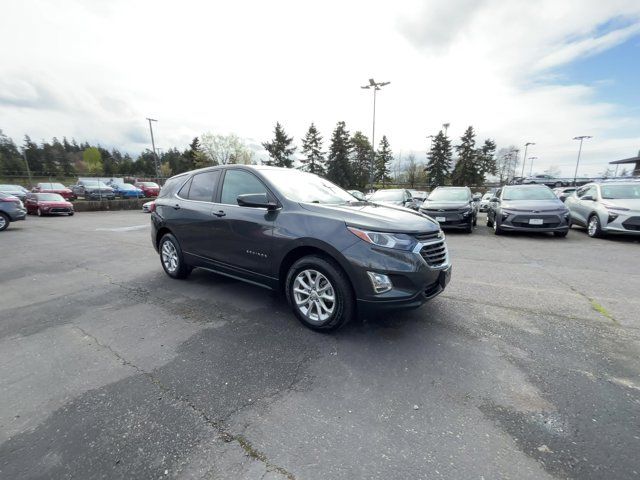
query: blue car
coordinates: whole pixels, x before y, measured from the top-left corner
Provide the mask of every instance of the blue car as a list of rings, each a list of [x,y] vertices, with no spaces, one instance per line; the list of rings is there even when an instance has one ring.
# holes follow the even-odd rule
[[[127,198],[141,198],[145,196],[142,190],[130,184],[126,183],[121,183],[115,184],[110,185],[113,189],[116,197]]]

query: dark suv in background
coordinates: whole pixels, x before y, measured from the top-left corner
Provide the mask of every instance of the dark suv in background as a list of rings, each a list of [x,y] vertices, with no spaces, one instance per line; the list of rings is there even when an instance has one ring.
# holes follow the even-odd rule
[[[152,214],[152,242],[159,254],[164,271],[173,278],[185,278],[195,266],[275,290],[283,290],[296,316],[304,325],[317,330],[336,329],[355,316],[357,311],[419,306],[443,291],[450,278],[451,267],[443,233],[436,222],[420,214],[401,207],[391,207],[358,200],[341,188],[317,176],[292,169],[230,165],[198,170],[173,177],[164,185]]]
[[[425,214],[435,219],[442,228],[462,229],[470,234],[477,222],[477,206],[471,191],[468,187],[436,187],[429,195],[420,207],[420,212]]]

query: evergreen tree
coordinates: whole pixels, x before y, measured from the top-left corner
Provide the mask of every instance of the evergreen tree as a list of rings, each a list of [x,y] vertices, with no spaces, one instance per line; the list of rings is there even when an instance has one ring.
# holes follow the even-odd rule
[[[274,140],[270,142],[265,142],[262,144],[269,154],[270,160],[266,162],[267,165],[290,168],[293,168],[293,162],[290,157],[294,152],[296,148],[291,146],[294,137],[287,137],[287,136],[282,126],[277,122],[274,131]]]
[[[301,151],[304,156],[304,158],[300,160],[302,164],[300,169],[317,175],[324,176],[326,171],[325,168],[325,159],[324,154],[322,151],[322,137],[313,123],[312,122],[305,136],[302,140],[302,147]]]
[[[479,171],[482,183],[484,183],[486,175],[497,175],[497,167],[495,155],[496,149],[496,143],[490,139],[486,139],[478,153],[479,161]]]
[[[352,185],[352,176],[351,167],[349,159],[352,148],[349,134],[344,121],[339,121],[333,132],[331,142],[327,164],[327,178],[338,185],[347,188]]]
[[[389,143],[387,137],[383,136],[376,154],[374,165],[374,180],[379,183],[382,183],[383,187],[387,183],[391,181],[390,174],[390,163],[393,158]]]
[[[475,133],[472,126],[469,126],[461,138],[461,144],[456,146],[456,150],[459,158],[451,177],[453,185],[464,186],[477,185],[482,183],[481,177],[479,156],[475,146]]]
[[[12,139],[5,135],[0,129],[0,173],[9,174],[16,174],[26,170],[24,162],[18,149]]]
[[[427,155],[428,162],[425,170],[427,173],[428,183],[430,187],[442,186],[446,183],[451,167],[451,158],[452,154],[451,147],[451,143],[448,137],[441,131],[440,131],[433,140],[430,150]]]
[[[361,190],[364,190],[369,182],[371,165],[371,161],[373,154],[373,150],[368,138],[361,132],[358,131],[354,133],[351,139],[351,143],[353,147],[351,159],[351,165],[353,181],[353,186]]]

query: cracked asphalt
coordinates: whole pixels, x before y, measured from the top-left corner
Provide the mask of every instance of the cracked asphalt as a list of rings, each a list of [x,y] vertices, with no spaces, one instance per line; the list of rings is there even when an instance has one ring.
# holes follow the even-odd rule
[[[589,239],[583,230],[573,229],[565,240],[545,235],[494,236],[481,218],[473,235],[450,233],[447,237],[454,267],[452,280],[446,292],[420,309],[357,322],[330,336],[302,328],[281,297],[262,289],[197,269],[186,282],[168,279],[149,240],[148,216],[137,212],[99,212],[60,218],[29,218],[0,233],[0,479],[355,479],[457,479],[640,478],[640,243],[629,238]]]

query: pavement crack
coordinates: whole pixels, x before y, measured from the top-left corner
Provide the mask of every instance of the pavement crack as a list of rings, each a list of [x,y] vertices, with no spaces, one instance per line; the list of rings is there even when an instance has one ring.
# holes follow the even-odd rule
[[[235,443],[244,451],[245,455],[264,464],[267,472],[276,472],[283,476],[289,480],[295,480],[295,476],[284,468],[274,463],[262,452],[255,447],[245,436],[238,434],[233,434],[226,429],[223,422],[213,419],[204,411],[191,401],[175,394],[173,390],[150,372],[132,362],[115,350],[109,345],[102,342],[95,336],[83,328],[75,325],[74,327],[98,346],[108,352],[124,365],[133,369],[149,381],[165,395],[169,397],[177,403],[190,410],[217,433],[219,439],[226,443]]]

